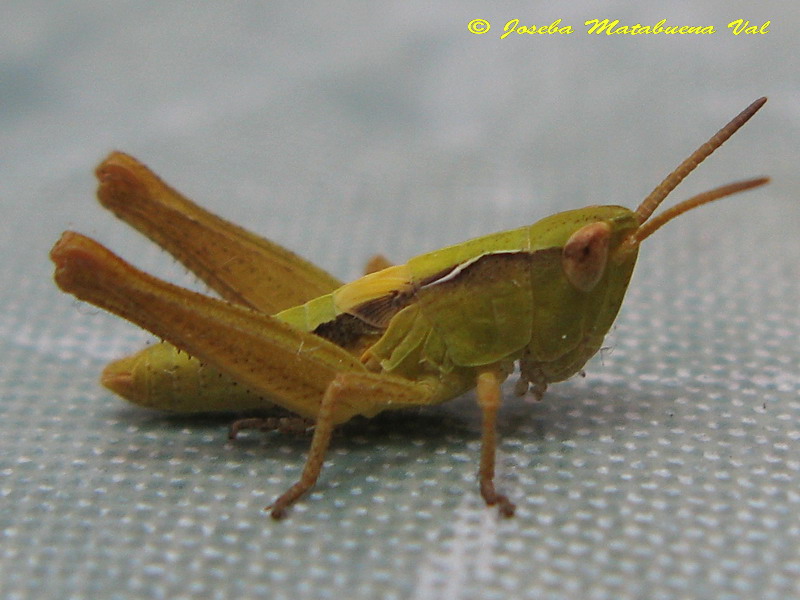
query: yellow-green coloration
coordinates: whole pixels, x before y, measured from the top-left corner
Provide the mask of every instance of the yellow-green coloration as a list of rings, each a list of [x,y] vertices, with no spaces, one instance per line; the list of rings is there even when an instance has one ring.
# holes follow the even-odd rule
[[[110,363],[103,372],[103,384],[123,397],[141,406],[176,413],[221,412],[230,411],[232,406],[238,411],[254,411],[263,410],[269,407],[262,396],[237,383],[235,379],[215,369],[203,366],[200,361],[166,342],[159,342],[132,355]]]
[[[731,184],[691,198],[649,220],[656,207],[683,178],[748,120],[767,100],[759,99],[741,113],[671,173],[634,211],[618,206],[595,206],[559,213],[526,227],[482,237],[413,258],[403,265],[389,265],[382,257],[373,261],[366,276],[346,285],[286,250],[206,212],[161,182],[151,171],[127,155],[113,152],[98,168],[100,202],[167,249],[225,299],[219,300],[176,287],[137,270],[89,238],[67,231],[51,251],[60,288],[134,322],[166,340],[107,366],[102,383],[136,404],[173,412],[195,412],[279,409],[296,416],[293,421],[313,425],[314,434],[303,474],[271,507],[276,518],[317,481],[332,429],[358,415],[370,417],[382,411],[444,402],[474,387],[483,416],[479,477],[481,493],[488,504],[497,504],[503,516],[513,515],[514,503],[494,490],[495,420],[501,401],[501,384],[518,364],[521,375],[515,391],[541,397],[548,384],[573,376],[598,351],[618,312],[633,271],[640,243],[667,221],[692,208],[724,196],[765,184],[765,177]],[[247,419],[233,429],[283,427],[274,420]]]

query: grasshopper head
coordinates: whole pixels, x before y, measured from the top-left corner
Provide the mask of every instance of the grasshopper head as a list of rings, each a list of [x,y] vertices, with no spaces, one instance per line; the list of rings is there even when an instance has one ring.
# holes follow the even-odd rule
[[[768,178],[757,178],[726,185],[693,197],[651,218],[657,207],[688,174],[736,131],[767,101],[765,97],[753,103],[684,161],[649,194],[635,211],[619,206],[593,206],[552,216],[533,226],[532,231],[542,248],[560,249],[560,266],[557,277],[547,275],[548,279],[534,282],[535,302],[538,314],[522,373],[530,380],[557,381],[576,373],[599,348],[621,305],[638,253],[640,243],[663,225],[686,211],[711,201],[767,183]]]

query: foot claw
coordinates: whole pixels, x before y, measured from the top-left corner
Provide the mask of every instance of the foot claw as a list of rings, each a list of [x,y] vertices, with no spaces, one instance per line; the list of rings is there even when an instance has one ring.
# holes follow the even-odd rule
[[[514,516],[516,507],[505,495],[498,495],[497,501],[498,511],[500,515],[506,518],[510,518]]]
[[[488,506],[494,506],[496,505],[501,516],[508,518],[513,516],[515,512],[516,506],[506,495],[497,493],[494,488],[493,482],[485,482],[481,484],[481,495]]]
[[[287,512],[285,508],[273,505],[265,507],[265,511],[269,511],[270,515],[273,520],[282,520],[287,517]]]

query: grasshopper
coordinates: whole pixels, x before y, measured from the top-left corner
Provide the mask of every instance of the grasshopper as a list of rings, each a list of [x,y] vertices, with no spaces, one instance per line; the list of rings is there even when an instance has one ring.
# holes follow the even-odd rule
[[[239,420],[232,427],[232,437],[243,428],[314,430],[300,479],[267,508],[276,520],[317,481],[334,428],[357,416],[371,417],[383,411],[443,403],[475,387],[482,417],[479,480],[481,497],[505,516],[513,516],[515,505],[495,488],[496,416],[502,400],[501,385],[518,364],[520,376],[514,392],[542,397],[548,385],[576,374],[599,349],[620,308],[642,241],[675,217],[702,204],[767,183],[767,178],[748,179],[701,193],[651,218],[658,205],[684,178],[760,109],[766,97],[752,103],[676,168],[633,210],[619,206],[594,206],[558,213],[528,226],[478,238],[413,258],[403,265],[393,265],[380,257],[371,262],[366,275],[346,285],[285,249],[209,213],[177,193],[133,157],[114,151],[97,169],[99,202],[169,251],[223,298],[217,299],[184,289],[139,271],[90,238],[66,231],[51,252],[58,287],[135,323],[165,340],[105,367],[101,382],[133,403],[174,412],[237,411],[278,407],[290,416]]]

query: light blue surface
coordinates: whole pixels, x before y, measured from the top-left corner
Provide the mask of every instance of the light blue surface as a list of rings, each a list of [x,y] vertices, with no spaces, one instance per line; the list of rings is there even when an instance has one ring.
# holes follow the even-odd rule
[[[0,598],[256,597],[287,598],[800,598],[800,398],[800,270],[798,8],[791,3],[557,3],[542,9],[522,2],[495,9],[479,2],[401,3],[183,3],[7,1],[0,31],[0,169],[2,281],[0,288],[0,499]],[[767,174],[772,185],[685,216],[647,241],[608,350],[589,364],[586,376],[553,387],[536,406],[510,396],[500,421],[499,486],[519,504],[515,520],[501,520],[480,501],[475,483],[480,420],[472,395],[413,416],[381,419],[337,437],[319,486],[278,525],[261,510],[298,476],[308,440],[256,434],[228,445],[225,420],[172,418],[127,406],[96,385],[103,363],[133,350],[149,338],[132,327],[57,292],[46,252],[67,227],[92,235],[143,268],[186,285],[197,285],[179,266],[101,210],[93,199],[92,167],[113,147],[133,153],[183,192],[220,213],[297,251],[345,279],[357,276],[366,257],[381,250],[394,260],[590,203],[636,204],[679,161],[755,97],[771,96],[763,111],[678,190],[673,202],[728,181]],[[714,36],[588,36],[582,22],[598,16],[632,23],[714,24]],[[540,26],[559,18],[577,31],[569,36],[497,36],[502,24],[514,17]],[[739,17],[772,22],[767,35],[732,36],[724,25]],[[484,36],[467,33],[466,23],[480,16],[494,25]]]

